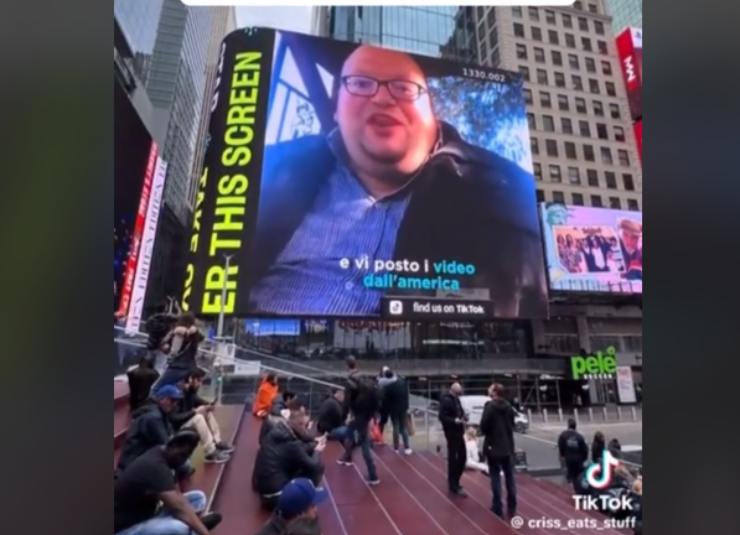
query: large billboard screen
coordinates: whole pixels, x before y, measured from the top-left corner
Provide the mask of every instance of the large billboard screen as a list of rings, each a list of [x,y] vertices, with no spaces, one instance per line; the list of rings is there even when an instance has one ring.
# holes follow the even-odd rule
[[[550,290],[581,292],[637,294],[642,294],[642,261],[643,255],[642,216],[640,212],[563,205],[559,203],[542,203],[541,207],[544,239],[548,269]]]
[[[633,120],[637,120],[642,118],[642,81],[643,77],[642,72],[642,29],[630,27],[628,27],[619,34],[616,39],[621,69],[627,93],[630,111]]]
[[[222,44],[218,80],[212,103],[209,142],[197,197],[182,306],[196,313],[250,315],[390,317],[543,317],[547,310],[547,294],[522,80],[519,74],[368,46],[261,28],[248,28],[231,33]],[[224,255],[230,255],[227,274]]]

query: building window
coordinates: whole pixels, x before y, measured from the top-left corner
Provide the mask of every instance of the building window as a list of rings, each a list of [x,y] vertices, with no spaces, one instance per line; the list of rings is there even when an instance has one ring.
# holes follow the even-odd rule
[[[579,206],[583,206],[584,204],[583,195],[579,193],[573,193],[572,196],[573,201],[573,205]]]
[[[548,156],[558,157],[558,152],[556,140],[548,139],[546,141],[546,152]]]
[[[548,78],[547,71],[543,69],[537,69],[537,83],[547,85],[548,83]]]
[[[567,158],[570,159],[577,159],[576,151],[576,147],[575,143],[571,142],[565,142],[565,153]]]
[[[594,25],[596,34],[600,35],[604,35],[605,31],[604,30],[604,24],[600,21],[594,21]]]
[[[523,92],[525,99],[526,104],[532,104],[532,93],[530,89],[524,87]]]
[[[617,189],[616,175],[612,172],[609,171],[605,172],[605,176],[607,188],[612,189]]]
[[[581,76],[576,75],[572,75],[572,85],[574,90],[576,90],[580,91],[583,89]]]
[[[483,20],[484,16],[484,9],[482,6],[478,6],[477,9],[477,16],[478,20]]]
[[[551,97],[549,92],[540,91],[540,105],[544,108],[550,108],[552,107],[551,102]]]
[[[629,210],[634,211],[639,211],[638,201],[634,199],[627,199],[627,205]]]
[[[595,158],[593,146],[585,144],[583,146],[584,155],[584,159],[587,161],[591,161],[591,162],[595,161]]]
[[[588,4],[588,8],[589,12],[596,14],[598,13],[597,5],[589,3],[591,4]]]
[[[602,61],[601,63],[602,67],[602,71],[604,75],[610,75],[612,74],[612,70],[611,65],[609,61]]]
[[[607,42],[599,40],[597,42],[597,46],[600,53],[605,55],[608,54]]]
[[[593,100],[595,101],[592,101],[594,115],[599,116],[603,116],[604,112],[603,103],[599,101]]]
[[[567,96],[565,95],[558,95],[558,109],[561,111],[569,111],[569,101]]]
[[[495,16],[495,8],[491,7],[488,11],[487,16],[487,23],[489,28],[492,28],[495,24],[496,19]]]
[[[530,80],[530,72],[528,67],[520,65],[519,67],[519,71],[522,75],[523,80],[527,82],[531,81]]]
[[[616,104],[611,103],[610,105],[609,103],[611,117],[614,119],[620,119],[621,117],[619,106]]]
[[[499,56],[499,50],[497,46],[493,51],[491,57],[491,64],[494,66],[498,66],[500,57]]]
[[[621,203],[619,198],[615,197],[609,197],[610,204],[610,208],[615,209],[621,209]]]
[[[532,130],[536,129],[536,125],[535,118],[534,114],[530,113],[527,113],[528,124],[530,129]]]
[[[541,181],[542,177],[541,164],[534,162],[536,163],[533,163],[534,176],[536,180]]]
[[[545,202],[544,190],[538,189],[536,191],[536,198],[537,202]]]
[[[578,17],[578,24],[579,28],[581,31],[585,31],[587,32],[589,30],[588,23],[587,19],[583,17]]]
[[[561,127],[562,133],[567,134],[571,134],[573,133],[572,124],[571,120],[568,118],[561,118]]]
[[[582,45],[583,50],[589,52],[593,51],[592,50],[591,41],[590,39],[586,37],[582,37],[581,39]]]
[[[630,165],[629,158],[628,154],[626,150],[619,149],[618,152],[618,158],[620,165],[628,167]]]
[[[565,202],[564,196],[563,192],[555,191],[553,191],[553,202],[561,203],[564,204]]]
[[[518,18],[522,18],[523,14],[522,13],[522,7],[516,6],[517,7],[512,7],[512,15]]]
[[[548,33],[548,38],[550,43],[552,44],[559,45],[559,39],[558,32],[554,30],[549,30]]]
[[[538,155],[539,153],[538,142],[537,138],[531,138],[531,151],[533,155]],[[532,118],[532,123],[534,123],[534,118]]]
[[[615,126],[614,129],[615,140],[620,142],[624,142],[625,140],[625,133],[623,128],[619,126]]]
[[[572,28],[572,19],[570,15],[566,14],[562,14],[562,20],[564,27],[568,28]]]
[[[555,14],[556,13],[552,10],[545,10],[545,19],[547,23],[554,24],[556,23]]]
[[[532,39],[536,41],[542,41],[542,32],[540,28],[538,27],[532,27],[531,29]]]
[[[601,159],[603,163],[609,165],[613,164],[613,161],[611,152],[610,148],[606,147],[601,147],[600,150],[601,155]]]
[[[603,206],[601,196],[599,195],[591,195],[591,206],[596,207],[601,207]]]
[[[525,37],[524,28],[523,24],[519,23],[515,23],[513,24],[514,36],[523,38]]]
[[[481,63],[485,63],[487,60],[487,46],[484,40],[483,42],[481,42],[480,52],[481,56]]]
[[[565,36],[565,40],[566,46],[567,46],[571,48],[575,48],[576,44],[575,43],[575,38],[573,34],[566,33]]]
[[[568,58],[569,66],[573,69],[579,70],[579,60],[577,55],[573,54],[568,54]]]
[[[543,115],[543,130],[546,132],[554,132],[554,121],[552,116],[547,115]]]
[[[539,21],[539,11],[537,7],[529,7],[528,10],[529,18],[534,21]]]
[[[575,3],[573,4],[575,9],[582,10],[582,2],[578,1],[573,2]]]
[[[566,84],[565,83],[565,77],[563,73],[559,72],[555,72],[554,74],[555,82],[556,87],[565,88]]]
[[[553,164],[549,165],[549,170],[550,178],[551,182],[559,183],[563,182],[562,181],[560,166]]]
[[[595,61],[593,58],[585,58],[585,64],[587,72],[595,73],[596,72],[596,68]]]
[[[580,170],[576,167],[568,167],[568,174],[569,182],[572,184],[576,185],[580,185],[581,181],[579,171]]]
[[[562,54],[558,51],[553,50],[552,52],[551,50],[552,63],[557,66],[561,66],[562,64]]]
[[[590,186],[597,187],[599,186],[598,175],[597,171],[593,169],[587,169],[587,177],[588,185]]]
[[[606,140],[608,139],[607,128],[606,124],[601,123],[597,123],[596,125],[597,131],[597,135],[599,139]]]
[[[590,130],[590,126],[588,121],[579,121],[579,132],[581,136],[586,137],[591,137]]]
[[[598,80],[594,79],[589,79],[589,89],[591,93],[596,94],[600,94],[600,90],[598,82]]]
[[[624,189],[628,191],[633,191],[635,190],[633,178],[631,174],[623,174],[622,177],[623,177]]]
[[[606,91],[607,95],[614,97],[616,96],[615,85],[611,82],[605,82]]]
[[[580,113],[586,113],[586,106],[585,99],[576,96],[575,101],[575,107],[577,112]]]
[[[497,35],[497,28],[492,28],[488,36],[488,40],[490,49],[494,49],[497,45],[498,38]]]
[[[545,61],[545,56],[544,49],[535,46],[534,51],[534,57],[536,62],[540,63],[544,63]]]
[[[522,59],[526,60],[528,56],[527,55],[527,49],[525,45],[523,44],[516,44],[516,55],[518,59]]]

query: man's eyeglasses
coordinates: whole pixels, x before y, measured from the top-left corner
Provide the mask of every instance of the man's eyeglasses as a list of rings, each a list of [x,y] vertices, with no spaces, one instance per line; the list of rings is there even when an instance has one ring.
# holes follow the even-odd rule
[[[381,86],[386,86],[390,94],[397,100],[412,101],[416,100],[423,94],[427,92],[426,88],[414,82],[406,80],[378,80],[370,77],[357,75],[349,75],[341,78],[342,83],[349,93],[356,96],[369,97],[376,95]]]

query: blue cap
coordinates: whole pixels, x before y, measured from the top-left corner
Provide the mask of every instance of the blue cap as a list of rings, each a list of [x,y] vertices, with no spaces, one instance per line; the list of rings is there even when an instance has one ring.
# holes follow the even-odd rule
[[[169,384],[170,385],[165,385],[156,390],[155,395],[156,399],[169,398],[178,400],[183,397],[182,391],[175,385]]]
[[[296,478],[285,485],[281,492],[278,501],[277,508],[283,518],[292,518],[304,512],[312,506],[321,503],[328,495],[327,491],[321,487],[315,487],[312,481],[306,478]]]

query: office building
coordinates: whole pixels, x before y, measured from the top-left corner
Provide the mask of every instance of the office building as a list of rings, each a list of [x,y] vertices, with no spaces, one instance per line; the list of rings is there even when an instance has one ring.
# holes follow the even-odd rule
[[[642,28],[642,0],[606,0],[606,11],[612,18],[612,34],[616,36],[620,33],[627,27]]]

